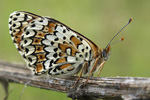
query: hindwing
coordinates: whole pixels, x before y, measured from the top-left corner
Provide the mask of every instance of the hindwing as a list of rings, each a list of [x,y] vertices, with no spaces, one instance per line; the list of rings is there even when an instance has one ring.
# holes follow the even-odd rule
[[[91,45],[93,42],[90,41],[80,34],[74,31],[70,28],[62,23],[52,18],[39,16],[28,12],[20,11],[18,11],[11,14],[9,20],[9,28],[12,39],[16,47],[27,63],[29,67],[35,74],[39,75],[47,72],[50,75],[54,75],[67,76],[75,74],[80,71],[85,60],[90,62],[93,56]]]

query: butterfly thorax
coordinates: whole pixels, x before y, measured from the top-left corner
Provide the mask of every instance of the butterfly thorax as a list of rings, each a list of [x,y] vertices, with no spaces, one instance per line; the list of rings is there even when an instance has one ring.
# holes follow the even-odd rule
[[[98,71],[97,77],[98,76],[99,76],[103,67],[105,63],[108,59],[110,55],[110,50],[111,52],[110,47],[109,45],[108,47],[102,50],[100,49],[97,50],[97,52],[95,51],[97,53],[94,53],[98,55],[92,56],[96,58],[94,58],[90,61],[89,61],[91,65],[89,67],[87,73],[88,74],[92,73],[93,75],[93,73]]]

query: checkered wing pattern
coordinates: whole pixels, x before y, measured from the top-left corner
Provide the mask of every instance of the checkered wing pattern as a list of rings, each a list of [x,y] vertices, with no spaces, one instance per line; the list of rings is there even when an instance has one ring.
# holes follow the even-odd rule
[[[37,75],[40,75],[44,73],[48,73],[49,75],[56,76],[70,76],[75,74],[79,72],[81,69],[85,61],[88,61],[90,67],[94,63],[93,56],[95,55],[93,51],[92,53],[93,48],[97,49],[95,45],[92,47],[93,43],[82,35],[76,32],[67,26],[60,22],[52,18],[39,16],[28,12],[22,11],[16,11],[11,14],[9,20],[9,26],[10,34],[15,45],[19,52],[23,57],[27,63],[28,67]]]

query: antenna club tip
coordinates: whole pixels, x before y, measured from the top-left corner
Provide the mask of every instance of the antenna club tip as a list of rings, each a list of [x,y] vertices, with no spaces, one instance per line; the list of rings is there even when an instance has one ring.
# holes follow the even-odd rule
[[[132,17],[130,18],[128,23],[131,23],[132,19]]]
[[[124,39],[124,37],[121,37],[121,41],[125,40]]]

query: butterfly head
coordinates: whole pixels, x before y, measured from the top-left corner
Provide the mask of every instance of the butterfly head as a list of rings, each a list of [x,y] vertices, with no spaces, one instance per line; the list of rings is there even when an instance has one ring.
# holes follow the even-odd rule
[[[101,56],[105,62],[106,61],[107,61],[110,55],[111,50],[111,46],[109,45],[108,47],[102,50],[102,54]]]

